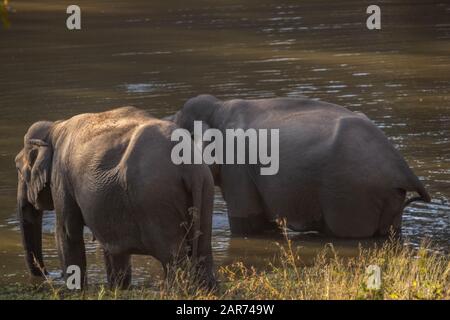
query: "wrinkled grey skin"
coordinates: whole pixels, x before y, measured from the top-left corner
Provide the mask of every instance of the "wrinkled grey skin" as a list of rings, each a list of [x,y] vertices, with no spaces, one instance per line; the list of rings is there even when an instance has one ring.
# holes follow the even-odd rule
[[[203,121],[203,130],[209,127],[219,129],[224,135],[227,128],[279,129],[280,141],[280,166],[278,174],[270,176],[260,175],[260,165],[215,165],[211,166],[216,185],[220,186],[228,208],[231,231],[235,234],[253,234],[272,229],[274,219],[285,217],[290,228],[300,231],[314,230],[338,237],[360,238],[388,234],[391,229],[400,231],[406,191],[417,191],[421,196],[412,200],[431,200],[421,183],[382,132],[364,115],[333,104],[303,98],[297,99],[277,98],[273,99],[221,101],[210,95],[201,95],[187,101],[183,107],[172,119],[178,126],[192,131],[194,120]]]
[[[133,107],[125,107],[105,112],[78,115],[65,121],[49,122],[43,121],[37,122],[30,127],[24,138],[24,146],[15,159],[18,172],[18,199],[19,217],[27,263],[32,274],[38,276],[45,272],[41,249],[42,211],[56,209],[56,239],[58,251],[64,273],[69,265],[81,266],[83,284],[85,284],[86,259],[83,237],[83,227],[88,225],[95,238],[103,245],[108,279],[111,286],[129,287],[131,277],[130,254],[152,255],[166,268],[188,254],[195,251],[202,280],[208,287],[213,285],[211,242],[211,228],[214,185],[211,174],[206,165],[174,165],[169,157],[174,143],[170,141],[171,133],[176,127],[173,123],[156,119]],[[187,209],[193,206],[198,208],[200,217],[194,228]],[[198,239],[192,241],[195,227],[202,233]],[[190,234],[186,235],[186,227],[190,227]],[[188,244],[193,248],[189,253]]]

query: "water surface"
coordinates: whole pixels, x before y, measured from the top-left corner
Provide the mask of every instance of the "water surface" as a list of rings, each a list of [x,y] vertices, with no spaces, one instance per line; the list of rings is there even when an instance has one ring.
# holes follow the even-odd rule
[[[274,1],[261,0],[244,2],[232,0],[206,1],[119,1],[79,1],[82,12],[82,30],[71,32],[65,28],[66,6],[54,1],[10,1],[15,12],[10,13],[11,28],[0,33],[0,282],[27,281],[15,211],[16,174],[13,160],[20,147],[27,128],[35,121],[67,118],[78,113],[106,110],[117,106],[132,105],[148,110],[156,116],[165,116],[173,113],[189,98],[201,93],[211,93],[222,99],[235,98],[295,97],[303,95],[343,105],[351,110],[364,112],[385,132],[426,186],[433,198],[432,204],[416,203],[405,210],[403,232],[415,246],[424,238],[431,238],[441,250],[449,251],[450,146],[450,3],[443,1],[382,1],[382,31],[368,31],[365,26],[367,2],[361,1]],[[213,242],[216,263],[221,266],[239,259],[263,268],[278,250],[274,239],[254,239],[230,238],[225,206],[218,192],[214,219]],[[53,213],[46,213],[44,225],[44,255],[51,271],[59,270],[53,238]],[[101,250],[86,235],[90,281],[105,281]],[[143,282],[160,276],[160,266],[149,257],[134,257],[135,282]],[[310,257],[330,239],[296,241],[306,257]],[[356,252],[356,243],[351,241],[333,241],[343,255]]]

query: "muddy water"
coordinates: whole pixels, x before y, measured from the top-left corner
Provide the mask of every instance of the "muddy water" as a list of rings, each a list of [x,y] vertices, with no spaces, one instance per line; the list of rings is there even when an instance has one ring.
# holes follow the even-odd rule
[[[233,0],[205,1],[164,1],[159,4],[148,1],[120,1],[113,5],[108,1],[76,1],[82,10],[82,31],[68,32],[65,26],[65,6],[53,1],[14,1],[10,4],[16,12],[10,12],[11,28],[0,33],[0,282],[27,281],[15,212],[16,175],[13,162],[27,127],[35,121],[44,119],[55,120],[90,111],[100,111],[123,105],[134,105],[150,111],[157,116],[165,116],[177,110],[186,99],[200,93],[210,93],[222,98],[254,98],[303,95],[336,103],[366,113],[389,137],[423,181],[434,198],[431,205],[415,204],[407,209],[404,217],[403,232],[412,244],[417,244],[425,237],[431,238],[443,250],[449,251],[450,143],[450,8],[449,2],[411,1],[382,1],[382,31],[368,31],[365,26],[365,1],[341,1],[331,5],[324,1],[248,1],[244,4]],[[273,239],[230,238],[225,206],[218,192],[214,220],[213,245],[217,265],[223,265],[239,259],[262,268],[278,249]],[[58,266],[53,238],[53,213],[46,213],[44,225],[45,258],[50,269],[57,272]],[[144,282],[159,276],[159,266],[153,259],[138,256],[134,261],[135,281]],[[86,237],[91,281],[104,281],[101,250]],[[296,242],[308,258],[329,239],[303,239]],[[356,251],[354,241],[333,241],[342,253],[351,254]]]

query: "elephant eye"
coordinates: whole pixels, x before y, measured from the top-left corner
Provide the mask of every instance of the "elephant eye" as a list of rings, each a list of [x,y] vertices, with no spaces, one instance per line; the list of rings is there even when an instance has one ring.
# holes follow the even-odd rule
[[[33,166],[36,159],[37,159],[38,151],[37,149],[32,149],[29,154],[29,159],[30,167],[32,167]]]

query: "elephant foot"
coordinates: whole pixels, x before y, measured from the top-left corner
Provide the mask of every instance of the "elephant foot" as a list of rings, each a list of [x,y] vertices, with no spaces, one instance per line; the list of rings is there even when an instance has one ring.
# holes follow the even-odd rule
[[[130,255],[124,254],[110,254],[108,251],[104,250],[104,257],[107,274],[107,277],[110,289],[115,290],[113,289],[119,288],[117,289],[125,290],[129,288],[131,284],[132,272],[130,261]]]
[[[200,270],[198,270],[199,276],[198,282],[199,282],[200,287],[212,292],[216,291],[218,288],[218,283],[214,275],[211,271],[205,270],[204,268],[200,268]]]
[[[131,284],[131,272],[127,271],[123,271],[125,272],[122,272],[112,276],[108,276],[108,282],[110,290],[120,289],[121,290],[126,290],[130,288]]]
[[[240,217],[229,217],[230,228],[232,235],[241,236],[260,235],[268,233],[279,233],[280,231],[279,227],[276,222],[269,221],[264,217],[257,215],[258,216]]]

